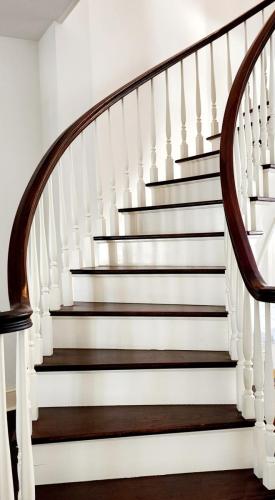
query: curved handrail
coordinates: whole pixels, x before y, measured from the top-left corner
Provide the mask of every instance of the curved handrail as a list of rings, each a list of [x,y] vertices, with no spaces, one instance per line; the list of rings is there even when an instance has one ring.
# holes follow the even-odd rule
[[[266,302],[275,302],[275,287],[268,286],[260,273],[249,242],[243,221],[238,201],[234,176],[234,164],[233,153],[234,137],[238,114],[243,95],[250,76],[257,61],[267,42],[275,29],[275,11],[269,18],[247,53],[239,69],[232,86],[227,103],[224,115],[221,135],[220,160],[221,182],[225,214],[228,228],[239,269],[246,286],[250,293],[255,299]]]
[[[18,318],[15,322],[19,325],[23,314],[27,323],[32,313],[29,298],[26,267],[26,262],[28,239],[33,217],[42,193],[51,174],[62,155],[78,135],[99,116],[128,94],[166,70],[232,30],[271,4],[275,0],[264,0],[248,11],[213,33],[142,74],[102,100],[85,113],[63,132],[49,149],[38,165],[23,195],[14,220],[10,239],[8,259],[8,286],[11,311],[4,313],[0,313],[0,332],[4,331],[7,318]],[[23,328],[14,328],[18,330]]]

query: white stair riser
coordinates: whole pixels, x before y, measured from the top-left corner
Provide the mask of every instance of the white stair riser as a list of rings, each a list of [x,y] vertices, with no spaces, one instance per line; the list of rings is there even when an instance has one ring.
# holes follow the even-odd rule
[[[232,404],[236,403],[235,378],[235,368],[190,368],[186,369],[149,369],[78,371],[56,372],[38,372],[37,377],[37,398],[39,407],[64,406],[138,405],[155,404]]]
[[[180,177],[187,177],[212,173],[220,171],[220,158],[219,154],[199,159],[191,160],[180,163],[179,164],[180,169],[181,173]]]
[[[274,224],[275,210],[275,203],[271,202],[257,201],[253,201],[255,202],[251,202],[251,226],[253,230],[265,231],[264,232],[266,236]]]
[[[207,431],[117,438],[34,445],[33,448],[36,485],[83,481],[118,478],[198,472],[249,468],[253,467],[253,428]]]
[[[134,212],[124,213],[125,222],[130,232],[126,234],[152,234],[198,232],[218,232],[224,230],[224,213],[222,204],[208,206],[168,209],[162,209],[139,212]]]
[[[129,317],[53,317],[54,347],[61,348],[87,348],[110,349],[136,349],[201,350],[228,350],[228,318],[201,318]]]
[[[267,170],[263,170],[263,174],[264,196],[271,197],[275,197],[275,170],[273,169],[265,169]]]
[[[224,237],[210,237],[208,238],[193,238],[133,240],[121,240],[101,242],[97,241],[98,257],[98,265],[157,265],[192,266],[225,265],[224,250]]]
[[[222,199],[221,191],[220,178],[219,178],[208,179],[197,181],[193,181],[175,184],[166,185],[150,188],[153,194],[154,200],[154,204],[160,204],[179,203],[188,202],[205,201],[213,199]]]
[[[212,151],[215,151],[220,149],[220,144],[221,138],[220,136],[212,139],[208,139],[208,140],[211,144],[211,147]]]
[[[204,274],[176,275],[142,275],[129,274],[125,275],[73,275],[73,296],[75,301],[94,302],[114,302],[137,303],[161,303],[172,304],[225,305],[225,279],[224,275],[208,275]]]

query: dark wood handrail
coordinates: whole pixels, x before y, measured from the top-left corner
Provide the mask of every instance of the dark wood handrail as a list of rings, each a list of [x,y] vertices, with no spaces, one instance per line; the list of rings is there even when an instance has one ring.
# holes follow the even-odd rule
[[[41,195],[52,172],[65,151],[79,134],[98,117],[112,106],[130,93],[177,63],[218,39],[271,4],[275,0],[265,0],[220,29],[216,31],[137,77],[102,100],[84,114],[63,132],[49,149],[38,165],[23,195],[14,220],[10,239],[8,259],[8,286],[11,311],[4,313],[0,313],[0,332],[4,333],[5,327],[8,328],[8,318],[19,318],[9,327],[15,330],[22,329],[19,324],[23,315],[25,320],[24,328],[29,326],[32,312],[29,300],[26,266],[27,247],[31,225]],[[16,329],[14,323],[19,325]]]
[[[244,225],[238,201],[234,176],[234,157],[233,150],[235,130],[240,106],[247,83],[255,65],[259,57],[275,28],[275,12],[273,12],[247,53],[240,67],[232,86],[227,103],[224,115],[221,137],[220,156],[221,181],[225,212],[228,228],[239,269],[248,290],[255,299],[266,302],[275,302],[275,288],[267,285],[260,273],[251,248]]]

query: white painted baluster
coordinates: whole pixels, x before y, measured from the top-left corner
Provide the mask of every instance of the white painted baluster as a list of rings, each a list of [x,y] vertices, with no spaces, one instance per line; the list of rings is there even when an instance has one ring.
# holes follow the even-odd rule
[[[37,420],[38,416],[38,407],[36,401],[36,396],[37,392],[36,387],[36,373],[34,367],[36,363],[36,348],[35,344],[36,340],[36,334],[34,322],[32,326],[28,331],[28,373],[30,393],[29,398],[30,404],[30,408],[31,416],[32,420]],[[33,290],[33,284],[34,278],[32,266],[32,257],[31,253],[32,239],[32,230],[31,228],[27,253],[27,271],[28,287],[31,307],[33,302],[32,297],[34,295]]]
[[[252,388],[253,382],[253,366],[252,362],[253,354],[253,342],[252,321],[251,298],[249,293],[245,286],[244,291],[244,302],[243,306],[244,310],[243,315],[243,343],[244,365],[244,389],[242,411],[243,417],[247,419],[254,418],[255,414],[254,396]]]
[[[266,426],[266,432],[265,436],[266,440],[266,456],[263,471],[263,484],[269,489],[275,489],[275,428],[274,424],[275,408],[275,395],[273,371],[272,342],[271,311],[271,307],[269,303],[265,303],[265,353],[264,376],[264,407]]]
[[[230,92],[232,85],[232,66],[231,61],[230,42],[230,36],[229,31],[226,35],[227,51],[227,81],[228,93]]]
[[[174,179],[174,170],[173,172],[174,162],[172,157],[172,153],[171,130],[171,120],[170,105],[169,88],[169,84],[168,69],[165,72],[165,91],[166,113],[166,158],[165,167],[166,179]]]
[[[108,127],[109,137],[110,159],[111,164],[110,171],[111,169],[110,178],[110,235],[119,235],[119,222],[117,205],[116,196],[116,189],[115,166],[114,162],[113,143],[112,138],[111,115],[111,110],[109,107],[108,112]]]
[[[261,126],[260,124],[261,147],[261,165],[266,164],[268,160],[267,153],[267,92],[266,87],[265,64],[265,54],[266,53],[262,52],[261,57],[261,85],[260,108],[260,118]]]
[[[151,155],[150,176],[150,182],[157,182],[158,180],[158,169],[156,163],[156,131],[155,112],[154,91],[154,81],[152,78],[151,83]]]
[[[199,67],[198,52],[196,52],[195,55],[196,80],[196,128],[197,132],[196,139],[196,154],[202,154],[204,149],[203,144],[202,128],[201,109],[201,95],[200,88],[199,71]]]
[[[258,102],[257,81],[256,69],[254,67],[253,74],[253,101],[252,124],[253,146],[253,155],[254,173],[256,184],[256,194],[259,196],[263,195],[263,177],[261,163],[260,133],[260,119],[258,106]]]
[[[274,35],[272,35],[270,39],[270,75],[269,98],[269,116],[270,116],[268,124],[268,140],[270,155],[270,163],[275,165],[275,87],[274,64]]]
[[[244,21],[244,30],[245,48],[245,55],[247,54],[248,50],[248,38],[247,27],[247,23],[248,22]],[[248,80],[247,86],[247,90],[249,106],[249,112],[252,107],[251,97],[250,90],[250,83]]]
[[[264,70],[264,74],[266,93],[266,106],[269,100],[268,81],[267,62],[266,46],[265,46],[262,52],[263,58]],[[263,27],[266,21],[265,16],[265,12],[263,8],[262,13],[262,23]]]
[[[237,349],[238,359],[236,373],[237,395],[237,406],[239,411],[242,411],[243,405],[244,381],[244,365],[243,342],[243,318],[244,306],[243,308],[244,300],[244,287],[243,283],[242,278],[238,269],[237,270],[236,298],[236,309],[237,331]]]
[[[139,90],[137,87],[136,91],[137,107],[137,135],[138,157],[138,170],[137,193],[137,206],[145,206],[146,204],[145,186],[144,179],[143,156],[143,149],[141,133],[141,126],[140,111],[139,94]]]
[[[39,260],[40,272],[41,294],[41,327],[43,343],[43,355],[52,355],[53,351],[52,321],[49,311],[49,265],[47,244],[45,228],[45,224],[44,207],[43,196],[42,194],[39,204],[39,208],[40,246]]]
[[[238,333],[237,328],[237,322],[236,299],[237,273],[237,266],[234,253],[230,241],[228,247],[229,245],[230,250],[228,254],[229,259],[228,261],[229,285],[229,290],[230,292],[229,297],[230,311],[229,309],[230,315],[230,327],[231,331],[230,346],[230,353],[231,359],[236,360],[238,359],[237,344]]]
[[[68,229],[67,215],[64,192],[63,177],[63,166],[60,160],[58,169],[59,189],[59,212],[60,222],[59,226],[61,243],[61,251],[62,267],[61,278],[62,300],[62,304],[65,306],[69,306],[73,305],[72,284],[72,279],[70,271],[70,254],[69,250]]]
[[[56,310],[60,309],[61,303],[61,297],[59,285],[58,253],[57,248],[56,222],[54,205],[53,190],[52,175],[48,182],[48,192],[49,222],[48,226],[49,242],[49,250],[50,272],[50,294],[49,298],[51,310]]]
[[[29,388],[27,371],[28,359],[28,331],[22,331],[17,333],[16,366],[16,430],[18,449],[18,473],[19,487],[18,500],[35,500],[35,490],[34,471],[32,450],[31,437],[31,424],[29,410]]]
[[[250,201],[248,195],[248,187],[247,168],[246,170],[247,164],[247,160],[246,145],[244,124],[243,117],[243,109],[241,104],[239,112],[239,141],[240,155],[241,177],[241,183],[242,203],[241,207],[244,218],[244,222],[247,230],[251,230],[251,222]]]
[[[32,328],[34,333],[35,351],[34,364],[41,364],[43,360],[43,340],[41,334],[40,304],[40,284],[39,269],[37,247],[36,224],[36,216],[33,221],[31,230],[30,239],[30,252],[31,270],[30,293],[31,305],[33,312],[31,320],[33,324]]]
[[[75,173],[72,145],[69,149],[70,163],[70,198],[71,210],[72,226],[73,246],[71,254],[71,267],[77,269],[82,268],[82,263],[80,247],[80,241],[79,218],[79,210],[77,189]]]
[[[249,90],[249,86],[247,84],[245,91],[245,117],[244,124],[245,130],[246,152],[246,169],[248,188],[248,196],[254,196],[256,193],[256,189],[254,177],[253,153],[252,134],[251,124],[250,101]]]
[[[104,215],[103,197],[102,184],[101,174],[100,155],[99,141],[98,136],[97,125],[97,121],[95,121],[94,129],[95,135],[95,145],[96,167],[96,174],[97,196],[97,218],[96,227],[98,236],[102,236],[106,235],[106,221]]]
[[[253,367],[255,391],[255,414],[256,420],[254,432],[254,473],[260,479],[263,475],[263,467],[265,455],[265,434],[264,411],[264,394],[263,390],[264,378],[263,353],[261,333],[260,316],[260,305],[258,301],[254,301],[254,346]]]
[[[189,157],[188,156],[187,132],[186,127],[186,105],[185,94],[184,75],[184,71],[183,62],[182,60],[180,64],[181,86],[181,141],[180,152],[181,158]]]
[[[123,203],[125,208],[127,207],[131,207],[132,205],[132,194],[130,188],[129,164],[129,160],[128,145],[126,130],[125,108],[125,106],[124,99],[121,100],[122,110],[123,134],[125,153],[125,186],[123,194]]]
[[[217,115],[216,94],[216,83],[215,79],[214,58],[213,49],[213,45],[211,42],[210,46],[210,50],[211,70],[211,106],[212,114],[211,131],[211,135],[215,135],[219,133],[219,127],[217,119]]]
[[[81,137],[81,151],[82,181],[83,206],[84,208],[84,228],[83,243],[82,247],[83,251],[83,267],[93,267],[95,264],[94,246],[93,242],[92,225],[91,202],[91,194],[90,185],[87,167],[87,145],[86,147],[84,132],[82,132]]]
[[[6,395],[5,365],[4,350],[4,335],[0,333],[0,496],[1,500],[14,500],[13,480],[12,475],[10,451],[9,442],[7,420]]]

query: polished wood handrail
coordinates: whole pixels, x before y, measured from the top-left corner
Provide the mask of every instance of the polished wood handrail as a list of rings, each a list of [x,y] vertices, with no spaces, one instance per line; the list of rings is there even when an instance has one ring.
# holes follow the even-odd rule
[[[238,201],[234,176],[234,155],[233,151],[235,130],[240,106],[247,83],[255,65],[259,57],[275,28],[275,12],[273,12],[247,53],[239,69],[231,89],[224,114],[221,137],[220,156],[220,169],[222,190],[226,220],[238,266],[246,286],[253,297],[258,300],[266,302],[275,302],[275,288],[266,284],[260,273],[251,248],[244,225]]]
[[[0,313],[0,332],[4,331],[9,318],[17,316],[18,320],[18,328],[23,314],[26,326],[32,313],[29,300],[26,266],[27,248],[31,224],[41,195],[52,172],[63,154],[78,135],[99,116],[124,97],[159,74],[226,34],[271,4],[275,0],[265,0],[223,27],[142,74],[102,100],[84,114],[63,132],[49,149],[38,165],[24,193],[18,208],[13,224],[9,246],[8,263],[8,286],[11,309],[8,313]]]

